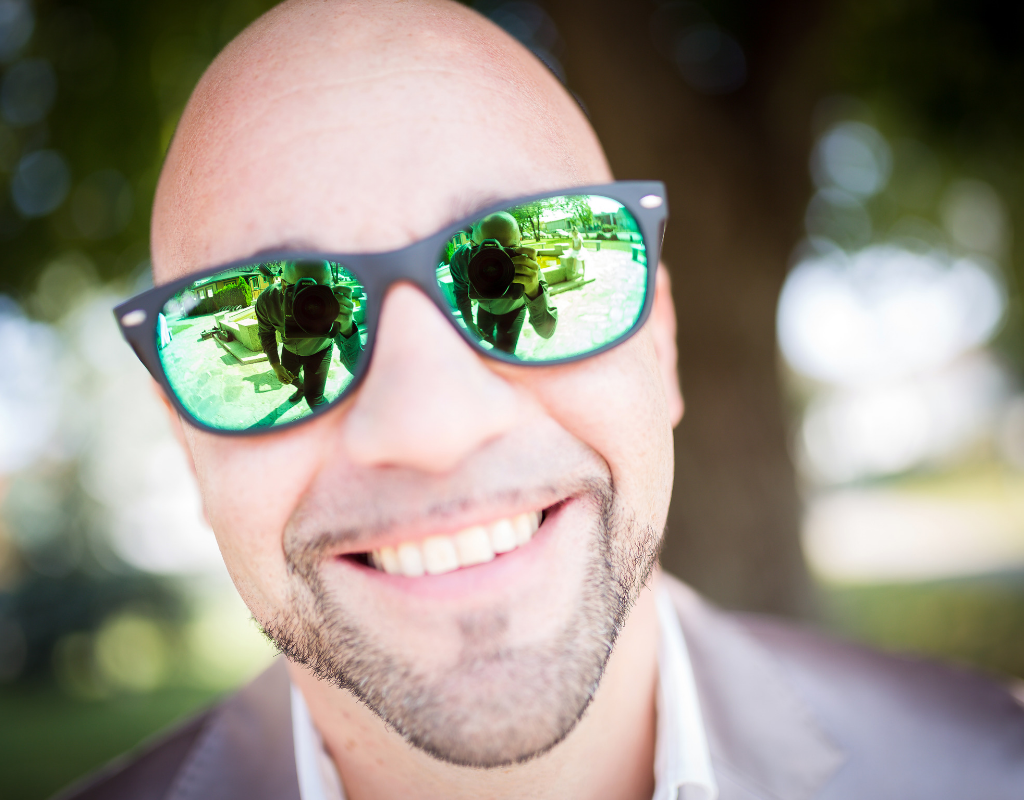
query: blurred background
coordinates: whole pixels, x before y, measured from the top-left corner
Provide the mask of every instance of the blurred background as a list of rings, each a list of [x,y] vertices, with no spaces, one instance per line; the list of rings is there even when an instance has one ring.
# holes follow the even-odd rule
[[[664,246],[679,314],[679,347],[687,415],[676,436],[677,476],[664,559],[666,567],[724,606],[801,617],[834,633],[895,651],[936,656],[985,670],[1016,686],[1024,671],[1024,354],[1021,283],[1024,255],[1013,239],[1024,224],[1024,6],[986,0],[687,1],[546,0],[474,4],[539,56],[577,96],[602,139],[618,178],[662,178],[668,185],[672,215]],[[184,458],[173,441],[146,373],[119,337],[109,310],[117,301],[148,286],[148,217],[159,165],[191,87],[220,48],[272,3],[260,1],[0,0],[0,604],[0,796],[39,799],[257,673],[273,655],[229,584]]]

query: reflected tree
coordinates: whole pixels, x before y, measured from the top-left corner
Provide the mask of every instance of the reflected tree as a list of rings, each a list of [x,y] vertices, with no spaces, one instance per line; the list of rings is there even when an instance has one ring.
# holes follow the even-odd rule
[[[537,240],[541,238],[542,224],[545,213],[556,212],[564,213],[584,230],[588,228],[594,224],[594,215],[589,203],[585,197],[563,196],[533,202],[521,205],[509,210],[517,222],[522,232]]]

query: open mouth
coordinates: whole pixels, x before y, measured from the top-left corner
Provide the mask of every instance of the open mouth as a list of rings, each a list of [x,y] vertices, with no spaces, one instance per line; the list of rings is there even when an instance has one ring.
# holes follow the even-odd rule
[[[461,568],[489,562],[499,555],[513,551],[529,542],[541,524],[543,512],[533,511],[481,525],[473,526],[449,535],[436,535],[424,539],[376,549],[359,557],[366,564],[388,574],[415,577],[444,574]]]

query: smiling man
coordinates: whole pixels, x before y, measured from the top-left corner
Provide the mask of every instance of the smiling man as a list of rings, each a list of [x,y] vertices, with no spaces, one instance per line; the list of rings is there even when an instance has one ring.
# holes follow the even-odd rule
[[[666,210],[659,184],[614,183],[600,146],[580,109],[546,69],[509,37],[470,10],[446,0],[285,3],[254,23],[210,67],[187,106],[164,166],[152,215],[155,289],[118,307],[122,329],[166,393],[229,572],[251,612],[286,657],[244,690],[75,794],[83,798],[234,798],[324,800],[380,798],[812,798],[1015,796],[1024,782],[1024,716],[1009,695],[980,679],[879,657],[768,622],[744,621],[715,611],[656,567],[672,482],[672,430],[683,410],[675,372],[674,320],[666,272],[654,267]],[[246,275],[272,264],[324,260],[358,299],[364,346],[352,371],[331,362],[323,406],[291,405],[284,393],[251,416],[244,395],[210,393],[212,369],[268,372],[268,365],[243,354],[229,366],[213,341],[154,347],[157,312],[183,326],[199,312],[194,288],[218,271]],[[510,353],[479,341],[448,291],[451,254],[480,221],[500,212],[515,220],[573,217],[583,231],[613,227],[617,238],[587,253],[587,279],[558,278],[557,249],[544,267],[560,287],[558,325],[548,338],[525,330]],[[451,97],[478,110],[471,121],[452,125]],[[273,489],[253,492],[252,476],[273,473]]]

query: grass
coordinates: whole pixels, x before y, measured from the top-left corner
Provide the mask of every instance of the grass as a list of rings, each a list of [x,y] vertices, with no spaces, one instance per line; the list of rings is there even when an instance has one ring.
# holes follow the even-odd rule
[[[838,586],[822,587],[826,623],[834,632],[888,651],[910,653],[972,665],[998,676],[1024,679],[1024,572],[1008,573],[915,583]]]
[[[80,777],[91,772],[119,754],[134,747],[154,733],[214,701],[218,693],[199,689],[165,689],[148,694],[126,695],[98,701],[72,699],[51,683],[34,685],[20,685],[0,690],[0,796],[5,800],[43,800]]]

